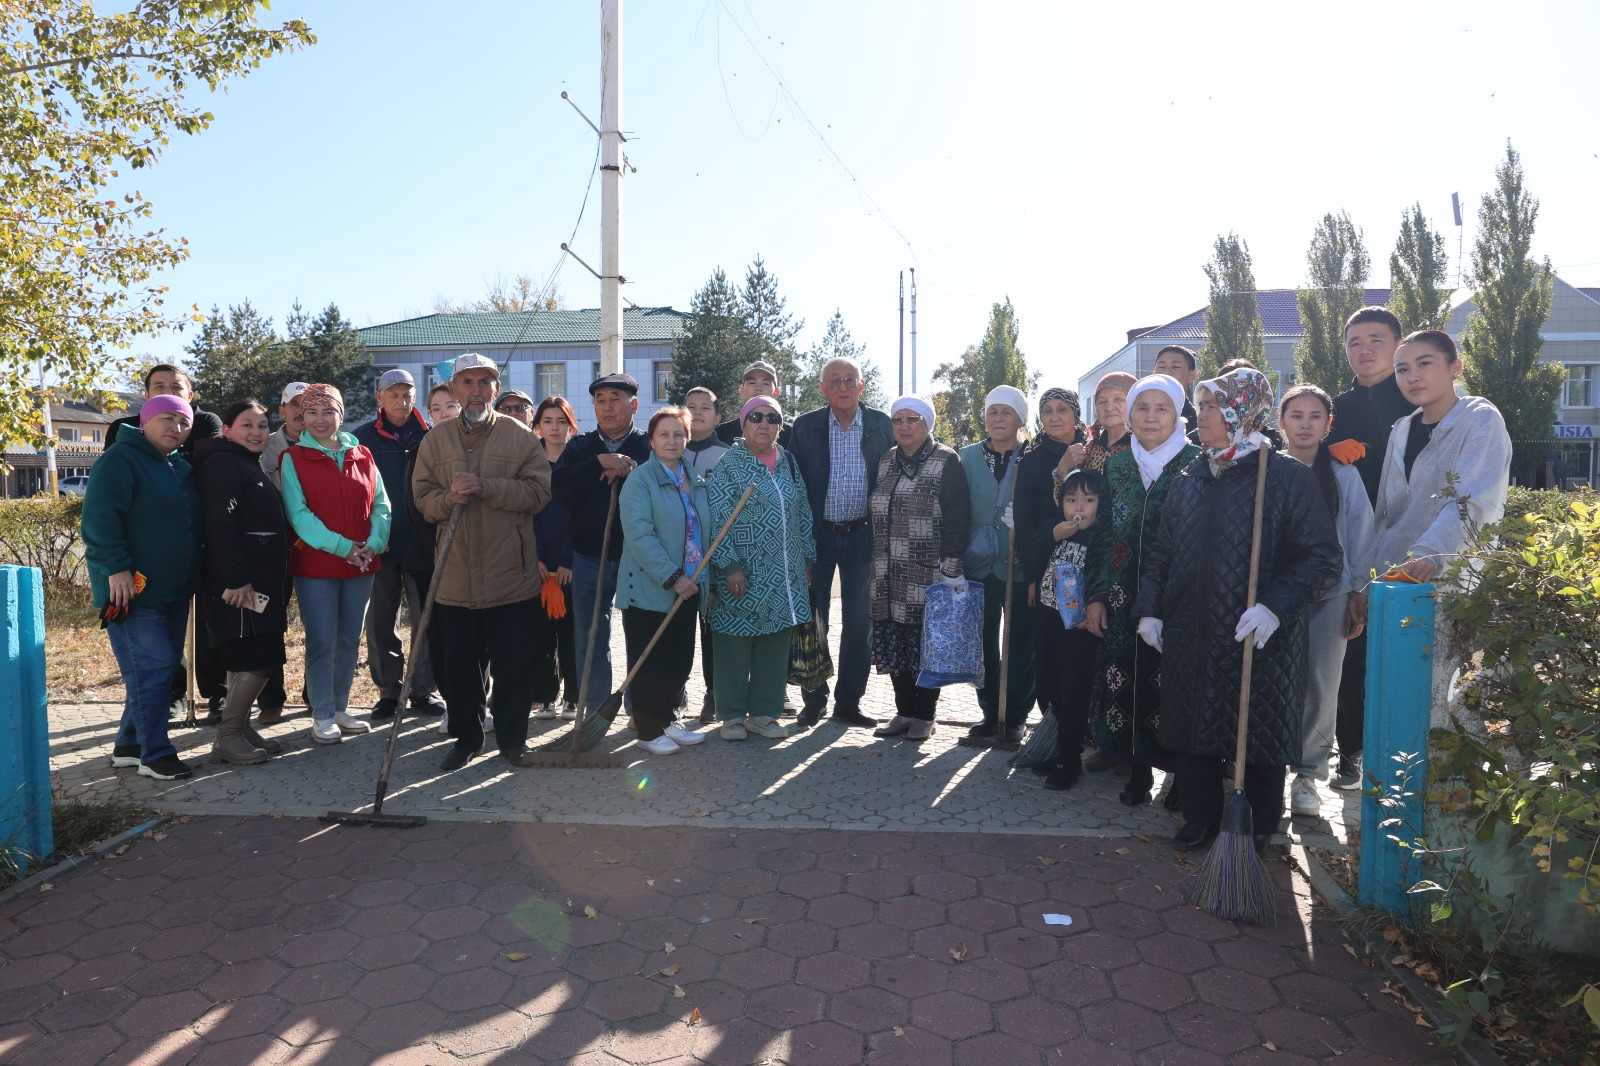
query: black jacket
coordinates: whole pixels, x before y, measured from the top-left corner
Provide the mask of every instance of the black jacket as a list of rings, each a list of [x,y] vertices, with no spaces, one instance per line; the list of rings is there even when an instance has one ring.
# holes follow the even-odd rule
[[[391,519],[391,541],[396,526],[403,523],[406,527],[406,548],[401,558],[401,573],[419,574],[425,586],[434,568],[437,527],[425,519],[416,505],[412,485],[417,456],[414,449],[408,457],[401,499],[404,514],[396,512]]]
[[[1148,556],[1131,616],[1160,618],[1163,626],[1160,744],[1169,751],[1228,759],[1234,757],[1243,645],[1233,635],[1246,605],[1257,465],[1255,454],[1214,476],[1203,454],[1175,478],[1162,512],[1157,539]],[[1286,455],[1270,453],[1262,534],[1258,601],[1278,616],[1280,627],[1253,657],[1247,763],[1254,765],[1287,765],[1301,759],[1301,730],[1307,681],[1307,620],[1311,607],[1340,577],[1343,556],[1332,519],[1311,469]]]
[[[601,478],[602,468],[598,457],[608,451],[597,428],[570,441],[558,467],[552,471],[552,498],[554,502],[569,509],[571,513],[569,531],[575,552],[594,558],[600,555],[611,494],[611,484]],[[623,439],[617,451],[642,465],[651,455],[648,436],[635,426]],[[624,537],[621,524],[620,509],[613,521],[609,556],[613,561],[621,558]]]
[[[195,447],[200,441],[223,437],[224,428],[219,415],[194,407],[194,417],[190,435],[178,449],[179,454],[193,463],[195,456]],[[129,415],[114,421],[108,425],[105,438],[105,447],[109,448],[117,442],[120,426],[131,425],[136,429],[140,428],[138,415]]]
[[[789,429],[787,442],[780,433],[779,441],[795,458],[807,487],[808,498],[814,523],[821,523],[825,512],[825,502],[831,467],[829,436],[830,407],[825,407],[800,415]],[[893,432],[889,417],[886,413],[862,404],[859,409],[862,420],[862,453],[866,463],[867,499],[876,485],[880,459],[894,444]]]
[[[725,444],[730,446],[743,435],[741,422],[736,418],[719,423],[715,430],[715,435]],[[788,449],[793,423],[787,422],[781,427],[777,440],[777,444]]]
[[[1411,414],[1417,408],[1401,392],[1393,374],[1372,386],[1363,386],[1353,380],[1351,388],[1334,399],[1334,422],[1325,446],[1347,440],[1354,440],[1366,445],[1366,455],[1354,464],[1364,483],[1371,503],[1375,505],[1391,431],[1396,421]]]
[[[1070,444],[1055,441],[1045,434],[1033,441],[1019,461],[1013,495],[1013,520],[1025,583],[1033,584],[1039,581],[1054,542],[1052,537],[1041,538],[1041,531],[1052,530],[1062,519],[1062,512],[1055,498],[1054,471]],[[1084,430],[1079,426],[1071,443],[1084,443]]]
[[[200,600],[213,646],[232,640],[285,631],[289,540],[281,497],[259,464],[259,457],[241,445],[225,439],[204,450],[198,473],[204,529]],[[229,606],[221,599],[222,591],[247,585],[271,597],[263,613]]]
[[[410,541],[410,526],[399,513],[398,506],[404,495],[412,459],[430,427],[421,410],[413,408],[410,419],[397,430],[389,424],[382,410],[377,413],[375,421],[356,426],[352,431],[356,439],[372,453],[394,514],[388,547],[382,557],[385,565],[394,565],[405,558]]]

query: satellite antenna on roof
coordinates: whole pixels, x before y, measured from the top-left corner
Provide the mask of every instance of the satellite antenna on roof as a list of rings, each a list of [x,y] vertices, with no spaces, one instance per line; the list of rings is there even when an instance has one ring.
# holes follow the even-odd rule
[[[1458,192],[1453,192],[1451,198],[1455,225],[1458,229],[1458,276],[1457,289],[1463,285],[1463,263],[1464,235],[1463,220],[1459,196]]]

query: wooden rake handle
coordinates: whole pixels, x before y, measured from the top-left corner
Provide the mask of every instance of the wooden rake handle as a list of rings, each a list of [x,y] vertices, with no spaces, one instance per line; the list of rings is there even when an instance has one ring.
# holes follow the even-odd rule
[[[1265,490],[1270,448],[1264,441],[1258,449],[1258,457],[1246,610],[1256,605],[1257,598]],[[1241,677],[1233,786],[1234,790],[1242,790],[1246,760],[1254,643],[1253,635],[1244,642]]]

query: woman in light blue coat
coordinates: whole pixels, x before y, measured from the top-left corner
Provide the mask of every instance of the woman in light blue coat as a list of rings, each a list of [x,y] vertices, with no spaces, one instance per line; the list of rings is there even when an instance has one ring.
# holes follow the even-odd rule
[[[682,460],[689,433],[689,414],[681,408],[667,407],[653,414],[647,428],[653,455],[628,476],[618,497],[624,541],[617,588],[617,605],[621,608],[629,668],[634,666],[676,602],[682,601],[628,689],[639,745],[653,754],[667,755],[701,742],[704,737],[674,720],[674,709],[693,664],[702,586],[692,579],[715,532],[709,530],[705,485]]]

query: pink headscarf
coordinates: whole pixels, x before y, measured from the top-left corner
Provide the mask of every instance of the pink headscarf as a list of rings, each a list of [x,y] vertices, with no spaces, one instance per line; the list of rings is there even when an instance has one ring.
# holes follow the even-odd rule
[[[163,413],[176,412],[184,416],[192,425],[194,417],[192,407],[189,402],[176,395],[170,394],[161,394],[147,400],[141,408],[138,417],[141,429],[151,418]]]
[[[763,395],[759,395],[747,400],[741,409],[738,422],[743,425],[751,411],[763,406],[771,408],[782,416],[782,408],[774,397]]]

